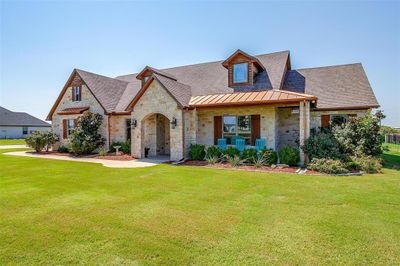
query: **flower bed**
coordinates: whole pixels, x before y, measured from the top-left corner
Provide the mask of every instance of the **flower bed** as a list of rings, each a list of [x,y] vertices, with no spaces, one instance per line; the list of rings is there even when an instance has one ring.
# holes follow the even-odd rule
[[[255,171],[273,173],[297,173],[299,168],[297,167],[292,167],[272,166],[266,166],[258,167],[258,168],[253,165],[241,165],[236,167],[232,167],[229,163],[224,162],[224,163],[219,162],[221,163],[210,164],[206,162],[208,161],[196,160],[188,160],[179,165],[192,166],[199,166],[211,168],[226,169],[244,170],[247,171]],[[322,174],[316,171],[308,170],[307,170],[305,174],[315,175],[316,174]]]

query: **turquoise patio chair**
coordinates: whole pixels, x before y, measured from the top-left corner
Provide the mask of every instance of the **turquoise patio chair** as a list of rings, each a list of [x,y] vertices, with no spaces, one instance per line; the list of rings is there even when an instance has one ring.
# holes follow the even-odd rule
[[[242,138],[236,138],[235,143],[237,149],[241,152],[243,152],[243,151],[245,148],[245,140]]]
[[[266,145],[266,140],[263,138],[258,138],[260,139],[256,139],[255,144],[255,148],[257,151],[261,151],[265,149]]]
[[[231,143],[232,145],[236,145],[236,140],[239,139],[245,139],[241,136],[232,136]]]
[[[218,148],[219,148],[224,151],[227,149],[227,140],[224,138],[218,138],[217,140],[217,144]]]

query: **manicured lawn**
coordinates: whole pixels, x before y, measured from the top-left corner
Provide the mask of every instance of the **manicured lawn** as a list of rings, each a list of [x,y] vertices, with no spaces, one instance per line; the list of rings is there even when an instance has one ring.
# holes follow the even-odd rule
[[[384,152],[383,157],[385,161],[385,166],[389,168],[391,168],[400,169],[400,145],[392,144],[385,144],[384,146],[388,148],[389,150]]]
[[[182,264],[213,265],[276,264],[281,265],[364,264],[395,265],[400,261],[400,171],[385,169],[383,174],[350,177],[308,176],[289,174],[270,174],[164,165],[139,169],[112,169],[93,164],[0,155],[0,265],[9,264],[54,264],[162,264],[171,265]]]
[[[0,146],[7,145],[22,145],[26,144],[25,140],[23,139],[0,139]]]

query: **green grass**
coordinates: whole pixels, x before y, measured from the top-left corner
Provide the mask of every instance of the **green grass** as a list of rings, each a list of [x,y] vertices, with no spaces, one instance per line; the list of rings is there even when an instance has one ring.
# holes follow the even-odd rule
[[[272,264],[285,265],[364,264],[395,265],[400,261],[400,172],[395,170],[385,169],[383,174],[357,176],[353,177],[311,176],[288,174],[269,174],[166,165],[137,169],[114,169],[95,164],[9,156],[0,154],[0,265],[10,264],[29,265],[99,264],[116,265],[124,264],[169,265],[185,264],[210,265],[249,265]]]
[[[392,144],[384,144],[384,148],[385,146],[388,150],[384,152],[384,153],[382,156],[384,160],[385,164],[385,167],[396,169],[400,170],[400,145]]]
[[[26,143],[25,144],[25,139],[0,139],[0,146],[9,145],[25,145]]]

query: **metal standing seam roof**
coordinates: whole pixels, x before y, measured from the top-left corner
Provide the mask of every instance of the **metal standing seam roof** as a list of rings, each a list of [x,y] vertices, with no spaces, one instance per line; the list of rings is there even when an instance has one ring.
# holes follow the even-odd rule
[[[89,109],[89,107],[75,107],[71,108],[67,108],[62,110],[57,113],[63,115],[72,114],[79,114]]]
[[[296,102],[304,100],[318,100],[315,96],[306,94],[291,92],[279,90],[268,90],[266,91],[240,92],[221,94],[215,94],[199,96],[191,97],[189,105],[193,107],[218,106],[233,105],[241,105],[264,104],[268,104],[284,102]]]

